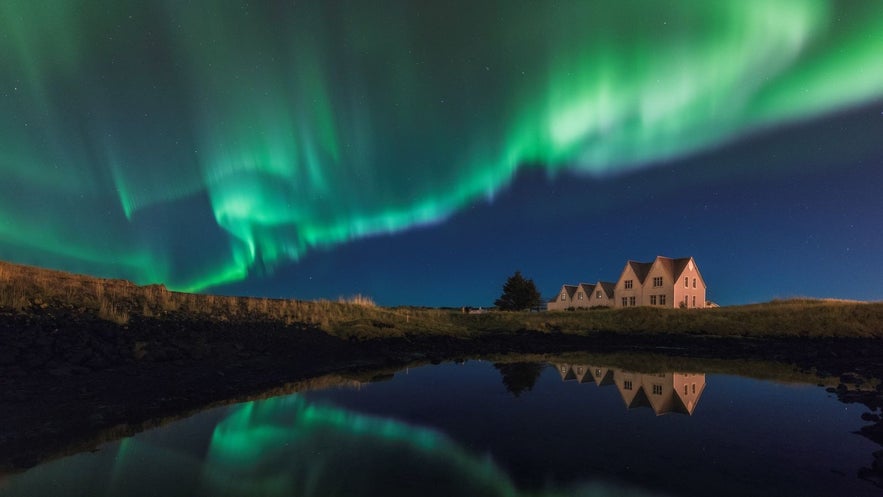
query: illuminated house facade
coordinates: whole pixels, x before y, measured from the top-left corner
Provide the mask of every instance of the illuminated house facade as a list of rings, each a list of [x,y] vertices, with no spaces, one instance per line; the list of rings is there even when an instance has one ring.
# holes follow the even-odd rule
[[[652,262],[627,261],[617,283],[599,282],[595,284],[563,285],[560,292],[547,305],[548,310],[561,310],[602,306],[611,307],[625,307],[648,306],[675,308],[706,308],[706,285],[693,258],[671,258],[659,256]]]

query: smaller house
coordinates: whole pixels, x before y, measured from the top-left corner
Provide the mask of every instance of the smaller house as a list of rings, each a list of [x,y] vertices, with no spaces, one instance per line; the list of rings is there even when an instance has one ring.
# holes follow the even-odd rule
[[[598,281],[593,287],[589,301],[589,307],[597,307],[601,306],[606,307],[612,307],[614,304],[614,295],[616,283],[610,282]]]
[[[554,298],[547,303],[547,310],[565,310],[574,307],[574,300],[578,285],[569,285],[565,284]]]
[[[611,282],[605,282],[599,281],[595,283],[581,283],[578,285],[562,285],[561,290],[547,305],[547,310],[561,310],[598,307],[614,307],[613,297],[616,284]]]

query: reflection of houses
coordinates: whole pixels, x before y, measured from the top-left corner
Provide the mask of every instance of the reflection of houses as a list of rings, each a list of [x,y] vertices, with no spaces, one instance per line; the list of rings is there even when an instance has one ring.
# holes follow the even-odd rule
[[[557,364],[556,367],[561,375],[563,381],[575,380],[580,383],[594,382],[598,386],[616,385],[627,408],[650,407],[658,416],[672,412],[692,415],[706,385],[704,373],[680,373],[676,372],[652,374],[637,373],[603,367],[587,365]]]
[[[554,299],[547,303],[548,310],[563,310],[571,308],[588,308],[600,306],[615,307],[656,306],[661,307],[706,308],[706,286],[695,262],[692,257],[674,259],[658,255],[654,261],[645,263],[628,260],[616,283],[598,282],[594,284],[564,285]]]

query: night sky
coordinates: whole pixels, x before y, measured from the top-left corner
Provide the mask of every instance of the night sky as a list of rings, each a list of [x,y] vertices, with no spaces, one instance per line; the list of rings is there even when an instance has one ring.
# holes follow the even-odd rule
[[[506,277],[519,268],[549,298],[562,284],[617,279],[627,259],[650,261],[657,255],[695,257],[714,302],[734,304],[797,296],[882,300],[883,294],[883,4],[880,0],[548,1],[288,1],[72,0],[53,2],[2,0],[0,16],[0,259],[145,283],[163,283],[176,290],[313,299],[365,294],[384,305],[490,305]]]

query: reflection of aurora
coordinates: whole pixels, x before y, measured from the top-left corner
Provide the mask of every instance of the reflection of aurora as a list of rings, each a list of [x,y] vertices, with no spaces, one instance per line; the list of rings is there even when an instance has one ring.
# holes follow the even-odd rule
[[[704,151],[758,130],[871,102],[883,96],[883,1],[776,0],[555,2],[471,1],[416,4],[410,0],[375,2],[241,2],[106,0],[0,1],[0,123],[0,258],[192,289],[243,279],[250,272],[300,258],[307,250],[441,220],[474,201],[504,189],[519,168],[530,165],[604,175]]]
[[[647,495],[618,487],[599,485],[586,485],[559,492],[526,493],[516,489],[510,478],[488,458],[471,454],[440,433],[387,419],[360,415],[333,407],[310,404],[299,394],[237,405],[216,425],[206,452],[182,449],[178,439],[158,444],[137,436],[122,442],[111,471],[89,465],[99,460],[84,454],[54,462],[12,479],[8,488],[0,488],[0,495],[56,495],[61,487],[68,495],[259,496],[313,496],[320,497],[397,496],[561,496]]]

